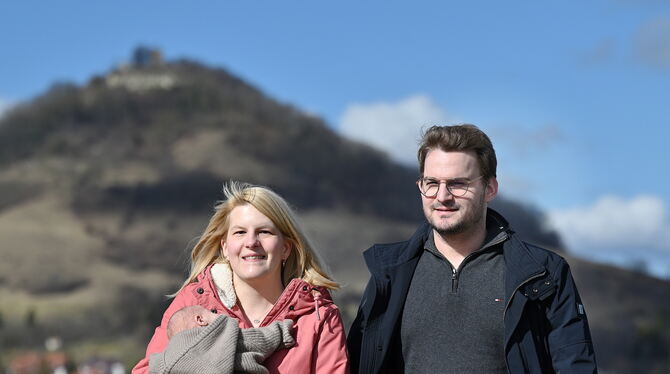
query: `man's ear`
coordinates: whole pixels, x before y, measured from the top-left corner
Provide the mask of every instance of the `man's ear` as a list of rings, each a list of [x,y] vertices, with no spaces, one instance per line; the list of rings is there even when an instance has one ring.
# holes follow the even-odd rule
[[[498,191],[498,185],[497,178],[495,177],[491,177],[488,181],[486,186],[485,195],[485,200],[487,203],[492,201],[497,195]]]

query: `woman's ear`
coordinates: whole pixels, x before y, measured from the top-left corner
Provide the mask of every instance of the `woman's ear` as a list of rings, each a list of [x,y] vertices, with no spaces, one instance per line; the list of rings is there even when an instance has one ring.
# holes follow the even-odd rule
[[[222,239],[220,243],[221,247],[221,255],[226,259],[228,259],[228,253],[227,244],[225,241],[225,239]]]
[[[284,261],[288,259],[294,246],[293,247],[293,242],[290,240],[285,240],[284,245],[283,253],[282,258]]]

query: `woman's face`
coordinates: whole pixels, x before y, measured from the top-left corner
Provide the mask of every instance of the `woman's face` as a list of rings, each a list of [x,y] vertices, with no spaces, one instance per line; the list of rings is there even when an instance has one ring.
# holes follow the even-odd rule
[[[290,245],[272,221],[250,204],[245,204],[234,208],[231,212],[229,218],[229,227],[226,237],[222,243],[223,254],[228,259],[236,281],[241,281],[258,286],[262,286],[264,282],[281,282],[281,262],[290,255]]]

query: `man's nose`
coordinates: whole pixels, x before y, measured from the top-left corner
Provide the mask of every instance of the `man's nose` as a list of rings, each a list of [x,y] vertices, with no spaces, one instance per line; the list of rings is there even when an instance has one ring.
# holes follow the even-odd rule
[[[440,183],[438,188],[438,192],[435,198],[439,201],[445,201],[450,200],[454,197],[453,196],[447,187],[446,183]]]

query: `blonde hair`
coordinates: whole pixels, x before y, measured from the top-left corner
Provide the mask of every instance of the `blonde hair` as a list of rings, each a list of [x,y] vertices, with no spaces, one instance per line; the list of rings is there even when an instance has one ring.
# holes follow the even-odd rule
[[[314,286],[320,286],[330,289],[338,289],[339,285],[326,272],[320,262],[317,254],[297,221],[295,214],[284,199],[273,191],[266,187],[232,181],[223,187],[226,200],[219,202],[215,207],[215,212],[206,228],[191,253],[191,265],[190,274],[177,293],[191,282],[195,281],[198,275],[209,265],[213,263],[226,263],[227,261],[221,254],[221,241],[225,240],[230,223],[229,219],[231,211],[236,207],[248,204],[252,206],[272,221],[290,245],[292,250],[283,267],[282,280],[286,285],[292,278],[300,278]]]

